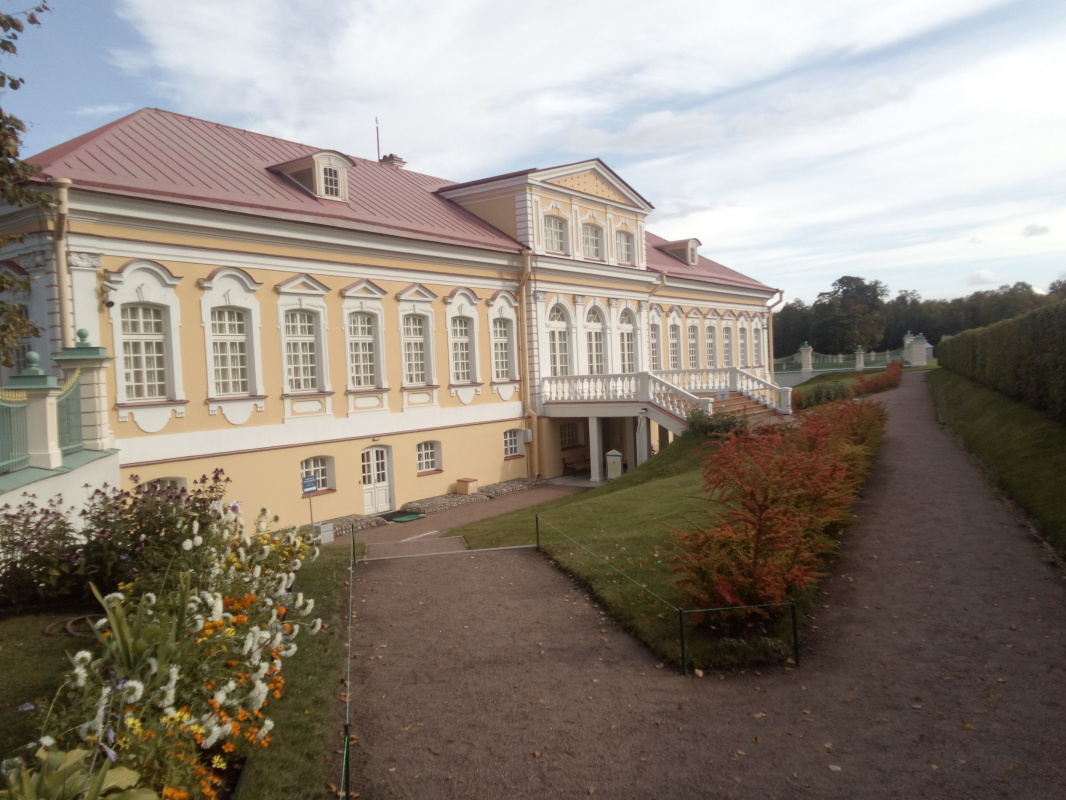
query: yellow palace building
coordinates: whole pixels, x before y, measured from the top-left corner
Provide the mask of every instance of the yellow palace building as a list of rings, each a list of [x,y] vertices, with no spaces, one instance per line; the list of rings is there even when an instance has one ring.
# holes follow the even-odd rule
[[[316,477],[315,518],[390,512],[406,502],[455,491],[462,478],[485,484],[521,477],[555,477],[577,467],[602,480],[608,450],[632,467],[684,427],[687,413],[740,393],[751,406],[788,410],[788,392],[772,383],[769,310],[779,291],[700,256],[698,239],[666,241],[644,228],[652,205],[598,159],[456,183],[413,172],[397,156],[366,160],[155,109],[144,109],[29,159],[58,200],[55,209],[5,209],[2,229],[23,236],[0,253],[0,268],[36,279],[19,303],[44,329],[41,338],[24,342],[15,367],[2,372],[11,387],[32,349],[46,372],[59,372],[80,328],[113,359],[100,382],[96,446],[116,450],[121,474],[185,484],[220,467],[233,482],[228,496],[280,510],[288,522],[307,521],[302,478]]]

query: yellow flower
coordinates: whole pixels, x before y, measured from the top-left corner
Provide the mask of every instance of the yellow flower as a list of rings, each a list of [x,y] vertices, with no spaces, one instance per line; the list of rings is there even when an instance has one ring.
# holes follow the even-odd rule
[[[217,769],[227,769],[227,764],[223,758],[219,755],[215,755],[212,760],[212,766]]]
[[[235,628],[231,627],[225,628],[224,634],[226,638],[230,638],[234,636],[236,632]]]

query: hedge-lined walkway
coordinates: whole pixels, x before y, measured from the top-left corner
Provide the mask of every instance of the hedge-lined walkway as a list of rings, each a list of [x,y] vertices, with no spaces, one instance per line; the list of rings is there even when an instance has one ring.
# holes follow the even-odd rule
[[[923,373],[907,373],[900,388],[880,396],[891,411],[885,446],[858,510],[862,523],[850,531],[805,644],[802,668],[687,678],[663,667],[533,550],[473,552],[369,563],[357,567],[354,681],[357,787],[363,798],[605,797],[610,798],[1005,798],[1061,796],[1066,782],[1066,582],[935,420]]]

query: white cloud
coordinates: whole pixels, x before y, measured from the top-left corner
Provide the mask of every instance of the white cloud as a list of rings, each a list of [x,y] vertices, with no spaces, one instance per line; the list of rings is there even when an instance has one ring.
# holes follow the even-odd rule
[[[366,157],[375,156],[374,117],[382,120],[382,149],[408,159],[410,169],[460,180],[600,155],[657,208],[650,227],[667,237],[699,236],[708,256],[809,299],[841,274],[867,274],[897,289],[964,286],[971,274],[1030,269],[1017,277],[1040,286],[1053,278],[1054,236],[1027,242],[1026,261],[1018,260],[1018,230],[1035,218],[1066,224],[1060,188],[1066,177],[1066,153],[1057,141],[1066,124],[1066,105],[1046,101],[1060,92],[1055,78],[1066,71],[1063,16],[1004,0],[904,0],[879,4],[806,0],[787,4],[726,4],[681,0],[652,7],[636,0],[507,4],[486,0],[312,0],[297,7],[283,0],[185,0],[120,0],[118,11],[143,37],[144,48],[113,53],[115,62],[152,85],[166,108]],[[974,239],[982,241],[976,273]]]
[[[1021,235],[1024,237],[1030,237],[1046,235],[1050,232],[1050,228],[1046,225],[1028,224],[1022,231]]]
[[[130,112],[135,109],[132,105],[127,103],[113,103],[107,104],[80,107],[72,110],[70,113],[76,116],[113,116]]]
[[[969,279],[969,284],[974,285],[996,284],[999,282],[994,272],[990,270],[979,270],[971,275]]]

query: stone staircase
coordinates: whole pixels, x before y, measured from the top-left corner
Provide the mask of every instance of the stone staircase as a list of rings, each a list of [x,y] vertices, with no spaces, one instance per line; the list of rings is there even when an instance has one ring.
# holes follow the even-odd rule
[[[716,413],[743,413],[747,418],[751,426],[775,422],[786,417],[775,409],[764,406],[739,392],[730,392],[727,399],[715,399],[712,410]]]

